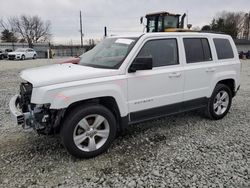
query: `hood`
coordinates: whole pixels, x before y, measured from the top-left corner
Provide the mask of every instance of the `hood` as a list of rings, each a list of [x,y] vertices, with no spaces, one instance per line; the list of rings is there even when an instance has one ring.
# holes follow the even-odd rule
[[[23,54],[25,52],[19,52],[15,51],[13,52],[9,52],[8,55],[14,55],[19,54]]]
[[[74,81],[89,79],[103,77],[117,75],[119,70],[95,68],[79,65],[73,64],[69,64],[65,63],[67,64],[58,64],[39,67],[25,70],[20,73],[21,78],[29,82],[34,86],[32,87],[39,87],[56,84]]]

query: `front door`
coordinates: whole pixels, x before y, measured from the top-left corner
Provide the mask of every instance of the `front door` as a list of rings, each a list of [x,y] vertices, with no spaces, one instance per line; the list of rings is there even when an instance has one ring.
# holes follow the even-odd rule
[[[149,119],[153,117],[157,117],[166,114],[178,111],[181,103],[183,99],[183,89],[184,83],[183,70],[183,66],[179,63],[178,50],[178,44],[176,38],[163,38],[165,39],[150,40],[146,41],[144,45],[137,56],[138,57],[145,57],[151,56],[153,60],[153,70],[139,70],[134,73],[128,73],[128,105],[130,113],[130,121],[137,121]]]

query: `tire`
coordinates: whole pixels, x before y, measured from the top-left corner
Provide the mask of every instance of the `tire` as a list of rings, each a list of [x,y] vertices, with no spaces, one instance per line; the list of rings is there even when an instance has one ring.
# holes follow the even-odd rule
[[[25,60],[25,55],[22,55],[21,58],[21,60]]]
[[[33,59],[36,59],[36,54],[34,54]]]
[[[4,55],[1,55],[0,58],[1,59],[3,60],[4,59]]]
[[[213,120],[217,120],[221,119],[225,116],[226,116],[231,106],[232,100],[232,92],[229,87],[223,84],[217,84],[208,102],[208,104],[205,113],[207,117]]]
[[[62,127],[60,133],[61,138],[64,146],[70,154],[77,158],[91,158],[101,154],[108,149],[115,138],[117,133],[116,120],[113,114],[105,107],[101,105],[97,104],[87,104],[85,105],[79,106],[75,108],[68,113],[64,119]],[[102,137],[99,135],[103,134]]]

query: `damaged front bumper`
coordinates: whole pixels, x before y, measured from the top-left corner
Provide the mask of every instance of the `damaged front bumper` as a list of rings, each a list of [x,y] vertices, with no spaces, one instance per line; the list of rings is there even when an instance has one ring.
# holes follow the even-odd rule
[[[23,102],[21,95],[16,95],[11,98],[11,99],[9,103],[9,107],[11,115],[16,123],[17,125],[21,125],[25,130],[33,128],[37,133],[42,134],[50,134],[51,132],[55,127],[51,126],[54,125],[58,125],[61,119],[55,118],[57,114],[57,111],[51,111],[49,108],[49,104],[38,105],[29,103],[29,104],[24,107],[26,108],[22,108],[23,105],[22,100]]]
[[[32,127],[29,125],[27,125],[27,120],[30,120],[32,115],[31,112],[27,112],[23,113],[19,107],[18,108],[19,104],[20,100],[19,102],[20,96],[18,95],[16,95],[12,97],[9,103],[9,107],[12,118],[16,123],[17,125],[21,125],[24,129],[28,129]]]

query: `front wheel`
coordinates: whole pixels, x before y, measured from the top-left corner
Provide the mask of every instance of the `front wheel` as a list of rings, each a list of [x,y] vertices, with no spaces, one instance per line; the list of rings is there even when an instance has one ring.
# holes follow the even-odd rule
[[[34,54],[33,57],[33,59],[36,59],[36,54]]]
[[[223,84],[217,84],[215,88],[210,99],[209,100],[208,105],[206,111],[206,115],[211,119],[218,120],[223,118],[228,112],[231,106],[232,100],[232,93],[229,87]]]
[[[25,55],[22,55],[21,58],[21,60],[25,60]]]
[[[64,120],[63,126],[60,132],[63,144],[69,153],[74,156],[78,158],[89,158],[94,157],[106,151],[110,146],[116,135],[117,130],[116,125],[115,117],[108,109],[101,105],[95,104],[87,104],[89,105],[80,106],[74,109],[69,113],[66,116]]]

